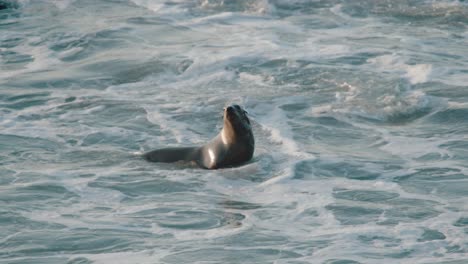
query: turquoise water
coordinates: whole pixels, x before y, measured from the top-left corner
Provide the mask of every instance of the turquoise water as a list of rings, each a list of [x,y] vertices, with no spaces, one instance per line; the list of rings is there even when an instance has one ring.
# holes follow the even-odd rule
[[[468,263],[468,30],[468,4],[464,1],[399,0],[319,1],[296,0],[186,1],[116,0],[84,1],[25,0],[16,2],[1,0],[5,9],[0,10],[0,263],[334,263]],[[138,154],[158,147],[198,145],[215,136],[221,128],[222,108],[231,102],[243,105],[251,115],[257,144],[253,161],[240,167],[210,171],[185,165],[146,163]]]

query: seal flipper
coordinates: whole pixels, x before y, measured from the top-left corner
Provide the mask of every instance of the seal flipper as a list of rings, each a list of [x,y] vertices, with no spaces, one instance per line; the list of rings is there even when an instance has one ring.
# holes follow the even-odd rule
[[[143,154],[143,156],[147,161],[156,162],[161,162],[170,163],[180,161],[193,161],[197,162],[197,160],[199,149],[198,147],[184,147],[182,148],[166,148],[154,150]]]

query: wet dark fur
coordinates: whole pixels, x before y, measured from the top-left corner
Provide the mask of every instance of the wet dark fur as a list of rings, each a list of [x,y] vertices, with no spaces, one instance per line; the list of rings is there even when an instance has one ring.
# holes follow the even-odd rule
[[[249,161],[253,156],[255,144],[250,122],[244,110],[238,105],[232,105],[224,109],[223,130],[217,136],[203,146],[197,147],[167,148],[150,151],[142,156],[147,160],[153,162],[169,162],[185,161],[194,162],[200,167],[208,169],[213,169],[236,166]],[[226,142],[223,142],[222,133],[224,133]]]

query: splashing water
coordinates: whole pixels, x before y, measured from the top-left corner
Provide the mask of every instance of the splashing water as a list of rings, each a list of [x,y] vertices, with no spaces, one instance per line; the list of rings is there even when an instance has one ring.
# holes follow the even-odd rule
[[[467,39],[468,6],[465,1],[396,0],[322,1],[295,0],[191,1],[122,0],[110,1],[0,0],[0,263],[388,263],[468,263],[468,151]],[[137,154],[157,147],[199,145],[215,136],[222,127],[222,108],[229,103],[243,104],[251,116],[257,145],[253,161],[240,167],[211,171],[178,164],[152,164],[141,159]]]

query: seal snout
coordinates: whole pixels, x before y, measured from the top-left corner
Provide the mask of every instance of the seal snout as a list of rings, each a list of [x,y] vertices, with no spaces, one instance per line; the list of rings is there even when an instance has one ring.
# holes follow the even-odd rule
[[[229,119],[233,118],[236,114],[237,109],[233,106],[229,106],[224,109],[225,113],[225,116]]]
[[[234,113],[236,110],[237,109],[233,106],[227,106],[229,107],[225,108],[225,111],[228,113]]]
[[[225,108],[225,119],[232,123],[236,123],[239,122],[240,119],[242,119],[242,114],[240,106],[236,105],[232,105]]]
[[[231,114],[235,114],[233,113],[239,114],[243,112],[246,112],[238,105],[232,105],[225,108],[226,113]]]
[[[224,109],[224,126],[228,129],[232,130],[232,135],[239,135],[250,134],[251,130],[249,118],[247,116],[247,112],[243,108],[236,104],[228,106]]]

